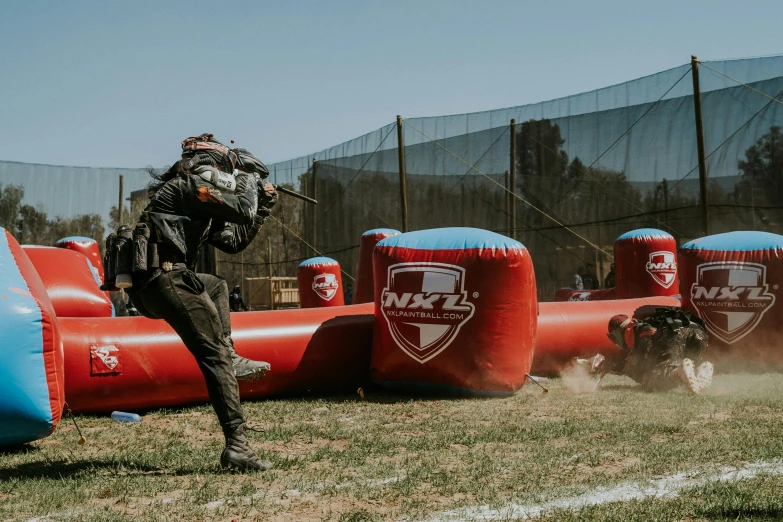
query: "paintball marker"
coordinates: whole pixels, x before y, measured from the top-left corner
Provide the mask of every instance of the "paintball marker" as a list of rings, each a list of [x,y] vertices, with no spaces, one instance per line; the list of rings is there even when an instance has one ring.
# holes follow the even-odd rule
[[[308,202],[313,204],[317,204],[317,200],[278,185],[273,184],[274,189],[279,192]]]

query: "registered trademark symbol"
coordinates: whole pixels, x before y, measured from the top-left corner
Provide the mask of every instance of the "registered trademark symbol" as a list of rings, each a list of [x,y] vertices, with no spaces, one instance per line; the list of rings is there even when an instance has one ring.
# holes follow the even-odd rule
[[[774,286],[773,284],[773,289],[776,290],[780,287],[778,286],[780,285],[776,284]]]
[[[479,293],[477,292],[473,292],[473,298],[477,298],[479,297]]]

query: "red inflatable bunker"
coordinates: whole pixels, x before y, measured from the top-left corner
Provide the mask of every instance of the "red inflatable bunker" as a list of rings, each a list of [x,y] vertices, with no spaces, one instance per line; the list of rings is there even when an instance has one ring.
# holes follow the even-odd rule
[[[378,242],[388,237],[401,234],[398,230],[383,228],[371,230],[364,232],[361,238],[359,254],[359,259],[356,271],[356,280],[353,295],[353,304],[357,304],[373,302],[374,296],[374,282],[372,258],[374,249]]]
[[[703,319],[711,337],[711,348],[759,362],[783,363],[781,351],[781,326],[783,319],[783,237],[772,233],[748,231],[739,231],[710,236],[692,241],[682,246],[679,253],[683,307]]]
[[[66,354],[65,368],[68,403],[75,412],[106,412],[114,410],[133,410],[207,402],[208,396],[202,375],[193,357],[167,323],[139,317],[114,318],[62,318],[61,323]],[[322,392],[354,391],[366,381],[373,327],[372,304],[303,310],[282,310],[231,314],[234,344],[238,353],[252,359],[268,361],[272,368],[263,379],[250,383],[240,381],[240,392],[243,399]]]
[[[657,229],[638,229],[623,234],[616,240],[614,248],[614,258],[616,270],[616,295],[618,299],[626,299],[659,296],[673,296],[679,293],[676,256],[677,246],[674,236]]]
[[[648,316],[656,306],[680,306],[680,301],[675,297],[653,297],[642,299],[613,300],[590,302],[539,302],[539,311],[535,353],[531,372],[536,375],[550,375],[557,374],[575,357],[587,357],[600,353],[606,356],[619,354],[619,349],[607,338],[607,326],[610,318],[618,314],[623,314],[641,319]]]
[[[302,262],[297,269],[298,288],[301,308],[312,308],[342,306],[345,304],[340,266],[338,262],[328,257],[315,257]]]
[[[86,256],[95,269],[102,284],[103,284],[103,274],[104,274],[102,257],[99,245],[94,239],[86,237],[76,236],[62,238],[55,243],[55,247],[73,250]]]
[[[375,325],[370,376],[376,382],[387,387],[409,391],[426,390],[475,394],[511,394],[522,386],[531,364],[536,326],[536,288],[532,262],[528,252],[522,244],[493,232],[469,228],[446,228],[407,233],[390,237],[379,242],[374,251],[375,301]]]
[[[19,444],[47,437],[58,425],[64,405],[63,380],[63,350],[57,318],[41,279],[24,251],[9,232],[0,227],[0,332],[0,446]]]
[[[113,305],[105,293],[100,290],[100,279],[87,257],[77,251],[61,248],[25,245],[24,250],[37,271],[50,298],[57,317],[111,317],[114,313]]]

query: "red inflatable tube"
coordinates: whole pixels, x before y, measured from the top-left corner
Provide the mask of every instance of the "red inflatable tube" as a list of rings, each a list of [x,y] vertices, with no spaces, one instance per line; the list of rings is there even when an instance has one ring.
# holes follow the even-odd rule
[[[531,373],[535,375],[549,375],[556,374],[575,357],[588,357],[600,352],[606,356],[618,354],[620,350],[607,338],[607,324],[612,316],[619,314],[644,318],[651,309],[644,310],[644,306],[680,306],[680,300],[675,297],[652,297],[647,298],[607,301],[585,302],[539,302],[538,328],[536,338],[536,346]]]
[[[598,290],[580,290],[569,288],[561,288],[556,291],[555,298],[555,302],[580,301],[591,301],[614,300],[616,299],[616,293],[615,288],[611,288]]]
[[[23,248],[42,280],[58,318],[67,317],[111,317],[114,312],[112,304],[106,294],[99,289],[100,280],[87,257],[77,251],[61,248],[25,245]]]
[[[60,318],[65,352],[66,397],[72,409],[79,412],[106,412],[114,410],[136,410],[208,402],[208,397],[202,376],[193,357],[166,323],[141,317],[115,318]],[[231,314],[234,342],[238,353],[249,358],[270,362],[271,370],[264,378],[252,383],[240,383],[241,397],[246,399],[315,392],[355,391],[367,378],[372,340],[373,320],[373,304],[339,307],[238,313]]]

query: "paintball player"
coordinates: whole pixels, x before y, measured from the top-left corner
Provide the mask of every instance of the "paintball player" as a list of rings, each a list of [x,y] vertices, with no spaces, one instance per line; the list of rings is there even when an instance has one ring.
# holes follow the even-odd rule
[[[245,435],[245,421],[240,401],[237,379],[254,379],[262,376],[271,368],[268,363],[249,360],[238,355],[234,350],[229,319],[229,296],[226,281],[213,275],[193,273],[200,247],[206,242],[228,253],[239,253],[251,243],[277,200],[277,193],[270,183],[263,181],[269,173],[261,161],[244,149],[231,149],[214,139],[210,133],[183,140],[182,159],[151,183],[148,189],[150,200],[137,227],[148,226],[150,233],[150,243],[157,243],[158,268],[133,273],[133,285],[127,292],[141,314],[150,318],[165,320],[176,332],[196,360],[205,379],[211,402],[225,436],[226,446],[220,457],[221,467],[240,470],[268,470],[272,464],[260,460],[249,447]]]
[[[233,288],[232,292],[229,295],[230,310],[233,312],[247,311],[247,307],[244,302],[241,295],[240,285],[236,284]]]
[[[703,353],[709,342],[709,338],[700,320],[684,310],[672,307],[656,307],[656,312],[643,321],[630,318],[625,315],[617,315],[611,318],[608,324],[608,336],[622,351],[622,356],[614,360],[593,359],[593,367],[603,374],[607,372],[625,375],[642,385],[646,391],[664,391],[672,389],[682,383],[693,393],[698,394],[709,386],[712,380],[713,366],[710,362],[700,362]]]

